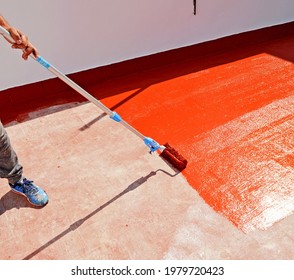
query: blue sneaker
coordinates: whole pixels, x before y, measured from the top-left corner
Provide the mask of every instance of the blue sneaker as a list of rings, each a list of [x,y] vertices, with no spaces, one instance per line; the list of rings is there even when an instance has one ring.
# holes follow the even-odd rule
[[[23,180],[18,182],[13,185],[10,184],[11,190],[14,192],[25,196],[31,204],[41,207],[46,205],[48,202],[48,196],[44,190],[34,184],[33,181],[27,180],[29,179],[24,178]]]

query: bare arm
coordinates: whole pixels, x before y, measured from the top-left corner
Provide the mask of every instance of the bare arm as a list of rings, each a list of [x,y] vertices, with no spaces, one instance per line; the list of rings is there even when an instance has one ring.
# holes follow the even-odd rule
[[[5,28],[8,28],[9,26],[8,22],[4,19],[4,18],[0,13],[0,25]]]
[[[14,40],[14,42],[12,42],[8,41],[12,44],[12,48],[16,49],[20,49],[24,52],[22,56],[26,61],[30,54],[33,54],[36,58],[39,54],[38,51],[31,43],[26,35],[19,30],[11,26],[5,18],[1,15],[0,16],[0,25],[6,29]]]

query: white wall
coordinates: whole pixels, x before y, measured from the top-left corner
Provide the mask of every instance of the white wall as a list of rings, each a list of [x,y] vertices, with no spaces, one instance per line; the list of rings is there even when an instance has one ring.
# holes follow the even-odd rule
[[[10,23],[27,33],[32,41],[39,49],[42,56],[65,73],[71,73],[95,67],[163,51],[190,45],[246,31],[287,22],[294,21],[294,0],[197,0],[198,6],[198,16],[193,16],[193,0],[52,0],[48,1],[42,0],[0,0],[0,13],[6,17]],[[22,62],[19,51],[11,50],[8,44],[0,37],[0,90],[50,78],[51,74],[34,61]]]

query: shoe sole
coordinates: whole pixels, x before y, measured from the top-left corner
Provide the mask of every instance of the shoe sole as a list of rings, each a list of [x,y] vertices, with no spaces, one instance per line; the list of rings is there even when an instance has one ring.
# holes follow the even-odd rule
[[[47,201],[44,205],[40,205],[32,203],[29,199],[24,193],[20,192],[17,191],[12,188],[11,187],[12,192],[16,193],[16,194],[24,196],[30,204],[35,206],[38,207],[43,207],[47,205],[49,201],[48,199]]]

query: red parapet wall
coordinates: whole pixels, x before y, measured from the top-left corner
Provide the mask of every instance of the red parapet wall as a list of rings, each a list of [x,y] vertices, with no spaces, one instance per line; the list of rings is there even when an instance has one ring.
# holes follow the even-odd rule
[[[195,60],[218,53],[228,52],[237,48],[243,48],[277,38],[279,38],[293,34],[294,26],[294,22],[284,24],[243,33],[195,45],[151,55],[97,68],[69,75],[70,78],[83,87],[87,87],[98,83],[102,83],[108,80],[130,75],[161,67],[165,65],[174,64],[188,60]],[[0,118],[4,124],[15,120],[20,121],[26,118],[28,113],[39,109],[70,102],[81,102],[86,99],[75,92],[57,78],[48,80],[0,91]],[[95,97],[99,99],[105,98],[105,92],[96,92]]]

